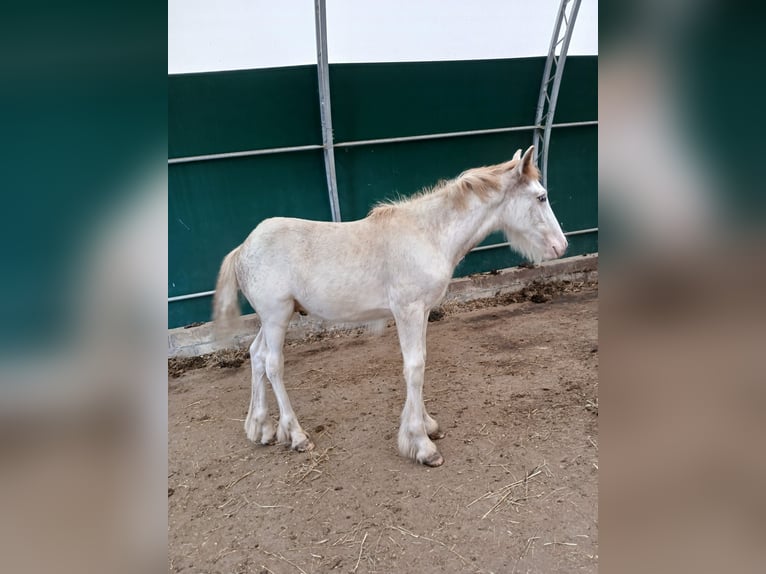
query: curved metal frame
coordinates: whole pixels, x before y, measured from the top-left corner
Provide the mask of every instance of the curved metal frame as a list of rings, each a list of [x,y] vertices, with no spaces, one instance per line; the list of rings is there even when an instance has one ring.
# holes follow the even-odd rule
[[[556,19],[544,70],[536,112],[535,122],[536,126],[533,137],[533,144],[535,148],[535,159],[541,171],[543,185],[547,187],[547,168],[551,130],[553,123],[559,90],[571,37],[581,0],[561,0]],[[571,2],[571,9],[567,17],[567,8]],[[557,57],[556,50],[561,45],[560,52]],[[562,23],[564,27],[564,32],[562,37]]]

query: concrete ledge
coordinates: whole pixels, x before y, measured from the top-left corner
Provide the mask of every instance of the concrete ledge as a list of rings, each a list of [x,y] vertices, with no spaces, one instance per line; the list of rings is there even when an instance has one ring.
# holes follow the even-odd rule
[[[517,267],[504,269],[494,273],[488,273],[460,278],[452,281],[443,302],[463,302],[516,292],[536,281],[548,282],[570,280],[585,281],[597,278],[598,254],[590,254],[543,262],[541,265],[533,267]]]
[[[507,268],[494,273],[481,274],[452,280],[443,303],[452,302],[459,303],[517,292],[536,281],[546,283],[557,281],[588,281],[597,279],[598,269],[598,253],[544,262],[540,266]],[[170,329],[168,333],[168,356],[173,357],[202,355],[225,349],[248,347],[259,329],[259,321],[256,314],[244,315],[234,333],[225,341],[217,340],[210,322],[195,327]],[[287,340],[300,340],[311,334],[339,331],[347,331],[354,326],[336,324],[297,314],[288,327]]]

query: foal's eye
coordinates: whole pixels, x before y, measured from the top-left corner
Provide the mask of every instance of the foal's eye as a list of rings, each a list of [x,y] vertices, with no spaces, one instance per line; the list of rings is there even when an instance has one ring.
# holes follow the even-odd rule
[[[538,198],[539,202],[544,203],[547,201],[547,195],[543,194],[545,195],[540,195]]]

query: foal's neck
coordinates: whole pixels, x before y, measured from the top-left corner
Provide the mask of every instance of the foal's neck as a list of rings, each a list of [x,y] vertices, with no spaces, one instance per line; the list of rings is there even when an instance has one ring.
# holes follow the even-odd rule
[[[498,208],[497,201],[484,201],[476,197],[468,197],[464,206],[446,199],[437,210],[431,209],[426,216],[429,220],[434,240],[438,242],[441,250],[452,263],[453,269],[473,247],[479,243],[492,232],[500,228],[496,214]]]

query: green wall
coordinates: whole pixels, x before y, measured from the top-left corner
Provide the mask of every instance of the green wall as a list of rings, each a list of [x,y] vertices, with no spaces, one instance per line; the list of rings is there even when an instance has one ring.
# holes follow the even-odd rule
[[[187,74],[169,76],[168,97],[168,133],[169,158],[277,147],[283,147],[322,143],[317,91],[317,74],[314,65],[271,69]]]
[[[504,60],[330,65],[330,76],[334,137],[337,142],[533,124],[544,58]],[[212,290],[221,259],[264,218],[279,215],[330,220],[322,151],[300,152],[169,165],[169,296]],[[169,157],[174,157],[322,143],[315,66],[169,76]],[[354,147],[336,147],[335,154],[341,213],[344,221],[364,217],[373,203],[385,198],[411,194],[443,178],[451,178],[468,168],[507,160],[517,148],[530,146],[533,133],[525,131],[445,139]],[[550,149],[548,185],[552,205],[566,232],[597,226],[597,127],[554,128]],[[597,120],[597,57],[568,57],[556,114],[556,123]],[[469,254],[456,271],[457,276],[516,265],[522,261],[505,247]],[[211,297],[169,303],[169,328],[210,319]],[[597,251],[597,233],[570,237],[570,255]],[[503,241],[497,235],[484,243]]]

